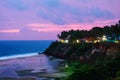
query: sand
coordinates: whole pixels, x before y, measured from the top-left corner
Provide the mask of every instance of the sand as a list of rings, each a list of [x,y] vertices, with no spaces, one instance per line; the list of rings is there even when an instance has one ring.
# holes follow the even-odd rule
[[[60,59],[58,59],[51,57],[47,57],[46,55],[42,54],[41,55],[37,55],[29,57],[16,58],[12,59],[4,60],[0,60],[0,80],[42,80],[47,79],[51,80],[49,79],[57,77],[67,76],[65,72],[61,72],[60,69],[60,67],[64,67],[64,60]]]

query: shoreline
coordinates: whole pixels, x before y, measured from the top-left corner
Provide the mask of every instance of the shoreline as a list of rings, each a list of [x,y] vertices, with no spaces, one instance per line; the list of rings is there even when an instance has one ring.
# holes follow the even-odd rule
[[[34,53],[32,53],[20,54],[8,56],[4,56],[0,57],[0,61],[7,60],[9,60],[19,58],[23,58],[35,56],[40,55],[42,55],[37,53],[37,52]]]
[[[44,54],[39,54],[37,55],[29,56],[25,57],[13,58],[12,59],[0,60],[0,78],[4,78],[2,77],[6,78],[8,77],[17,78],[22,78],[27,77],[27,78],[31,77],[29,78],[33,77],[32,78],[36,77],[36,79],[35,80],[40,78],[40,80],[42,80],[42,78],[46,78],[48,79],[52,78],[54,79],[56,77],[66,76],[64,72],[61,72],[59,68],[61,67],[65,67],[63,66],[64,64],[62,63],[62,66],[61,63],[61,62],[65,62],[63,61],[65,60],[55,58],[53,57],[47,56]],[[23,79],[19,79],[21,80]]]

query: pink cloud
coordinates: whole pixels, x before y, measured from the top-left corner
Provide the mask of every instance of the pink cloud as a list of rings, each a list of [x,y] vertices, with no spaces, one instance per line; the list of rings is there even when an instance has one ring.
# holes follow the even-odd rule
[[[10,29],[8,30],[0,30],[0,33],[16,33],[21,31],[18,29]]]
[[[70,29],[78,30],[76,29],[83,30],[88,30],[95,26],[100,27],[102,27],[108,25],[108,26],[116,24],[117,22],[120,18],[120,10],[119,6],[120,0],[98,0],[100,1],[94,0],[70,0],[72,1],[66,0],[51,0],[53,1],[47,0],[5,0],[7,1],[1,0],[0,3],[1,4],[0,7],[1,12],[0,19],[0,39],[55,39],[57,34],[64,30],[72,30]],[[9,34],[9,33],[13,33],[14,34]]]
[[[35,30],[39,32],[43,31],[44,32],[52,32],[50,31],[55,32],[57,32],[65,30],[68,30],[75,29],[73,30],[82,29],[82,26],[81,28],[79,24],[75,24],[63,25],[47,24],[29,24],[28,27],[33,30]]]
[[[106,24],[115,23],[119,21],[119,19],[113,19],[111,20],[107,20],[99,21],[95,21],[96,25],[97,23],[100,24]]]
[[[32,24],[28,24],[27,27],[32,30],[40,32],[60,32],[64,30],[72,30],[70,29],[79,30],[77,29],[82,30],[87,30],[91,29],[91,28],[96,26],[101,27],[107,26],[108,25],[109,26],[113,24],[118,23],[116,22],[120,19],[115,19],[113,20],[109,20],[99,21],[99,20],[94,22],[90,24],[91,23],[87,23],[75,24],[67,24],[69,25],[65,24],[67,25],[62,25],[48,24],[42,24],[36,23]]]

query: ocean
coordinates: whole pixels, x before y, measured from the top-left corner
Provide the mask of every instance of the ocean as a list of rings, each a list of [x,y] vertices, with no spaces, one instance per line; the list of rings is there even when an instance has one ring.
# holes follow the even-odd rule
[[[46,76],[50,76],[47,74],[52,74],[53,76],[57,74],[56,73],[62,74],[59,69],[61,69],[62,66],[63,68],[65,64],[63,62],[65,61],[61,59],[57,59],[53,57],[44,55],[45,54],[39,54],[37,53],[42,52],[54,41],[50,40],[46,40],[34,41],[17,41],[13,40],[15,41],[0,41],[0,80],[3,80],[3,78],[5,79],[9,79],[9,77],[14,79],[17,78],[22,79],[26,77],[27,78],[35,78],[35,80],[54,80],[54,77],[49,78]],[[41,77],[37,77],[40,75],[41,75]]]
[[[0,41],[0,60],[12,58],[19,57],[23,57],[37,55],[40,51],[42,53],[48,46],[49,48],[50,43],[51,45],[52,40],[8,40],[4,41]]]

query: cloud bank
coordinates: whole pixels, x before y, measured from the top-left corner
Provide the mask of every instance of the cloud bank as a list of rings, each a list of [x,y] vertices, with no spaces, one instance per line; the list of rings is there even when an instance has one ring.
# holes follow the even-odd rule
[[[64,30],[77,29],[90,29],[95,26],[102,26],[114,24],[120,19],[120,10],[119,5],[120,1],[118,0],[111,0],[113,1],[107,0],[101,0],[99,1],[93,0],[51,0],[1,0],[0,3],[0,40],[8,39],[6,40],[13,39],[28,39],[26,40],[33,39],[37,40],[42,39],[56,39],[56,35],[62,31]],[[30,35],[32,36],[28,37],[30,33]]]

